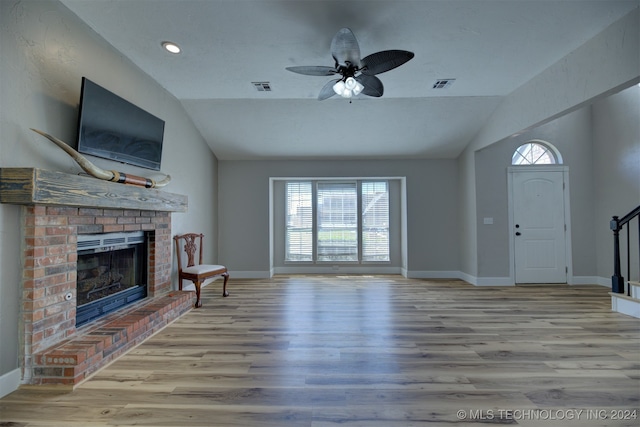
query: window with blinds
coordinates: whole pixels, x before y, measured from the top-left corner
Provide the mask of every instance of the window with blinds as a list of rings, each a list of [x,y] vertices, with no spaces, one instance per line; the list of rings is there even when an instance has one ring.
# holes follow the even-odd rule
[[[358,261],[358,219],[357,186],[356,182],[347,183],[317,182],[317,261]]]
[[[390,260],[389,251],[389,190],[387,181],[291,181],[286,183],[286,249],[285,260],[291,262],[301,261],[334,262],[385,262]]]
[[[385,180],[381,182],[363,182],[361,187],[362,201],[362,261],[389,261],[389,199],[388,184]]]
[[[286,261],[313,261],[313,217],[312,194],[312,182],[287,182],[286,188]]]

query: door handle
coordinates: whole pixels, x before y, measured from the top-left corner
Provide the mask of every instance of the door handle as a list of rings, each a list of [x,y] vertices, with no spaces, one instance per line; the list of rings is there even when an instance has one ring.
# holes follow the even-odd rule
[[[515,234],[516,236],[520,236],[522,234],[520,232],[516,232]]]

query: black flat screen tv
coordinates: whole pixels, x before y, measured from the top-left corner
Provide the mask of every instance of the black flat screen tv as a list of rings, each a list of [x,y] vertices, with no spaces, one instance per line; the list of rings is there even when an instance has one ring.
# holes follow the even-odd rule
[[[78,141],[77,148],[80,153],[87,154],[153,170],[160,170],[164,130],[164,121],[88,79],[83,76],[78,119]]]

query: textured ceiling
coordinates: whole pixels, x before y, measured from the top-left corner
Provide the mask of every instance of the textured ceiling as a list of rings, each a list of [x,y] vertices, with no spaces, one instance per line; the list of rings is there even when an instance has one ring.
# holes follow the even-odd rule
[[[457,156],[482,127],[505,96],[590,39],[638,5],[638,1],[538,0],[339,1],[197,0],[61,0],[68,7],[100,35],[180,100],[211,148],[220,159],[309,158],[452,158]],[[400,49],[415,52],[415,58],[398,68],[378,76],[386,86],[383,98],[357,97],[351,102],[336,96],[324,101],[315,100],[322,86],[333,78],[305,76],[285,71],[285,67],[300,65],[334,65],[329,50],[332,37],[342,27],[350,27],[359,41],[362,57],[381,50]],[[179,55],[170,55],[160,48],[162,40],[176,41],[184,51]],[[431,88],[436,80],[444,78],[456,79],[451,87],[439,90]],[[269,82],[272,92],[258,92],[251,82]]]

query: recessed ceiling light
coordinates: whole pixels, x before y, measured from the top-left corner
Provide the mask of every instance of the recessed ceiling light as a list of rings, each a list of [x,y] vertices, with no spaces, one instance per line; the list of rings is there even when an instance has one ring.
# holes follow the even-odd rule
[[[171,53],[176,54],[181,53],[181,49],[176,43],[166,41],[161,44],[164,48],[164,49]]]

